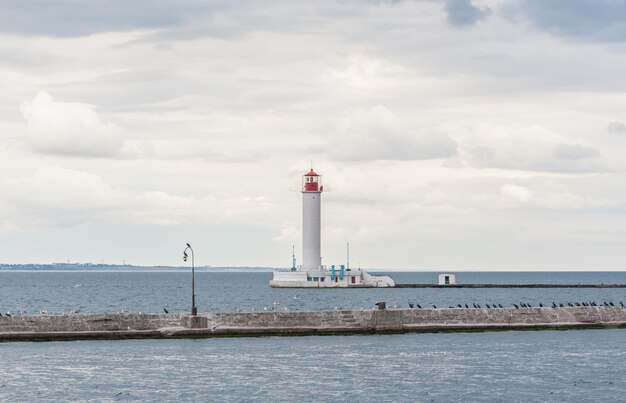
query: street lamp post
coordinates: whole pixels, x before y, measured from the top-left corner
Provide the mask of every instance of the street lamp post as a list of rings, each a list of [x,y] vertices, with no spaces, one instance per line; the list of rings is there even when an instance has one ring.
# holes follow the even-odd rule
[[[187,254],[187,250],[191,250],[192,266],[192,306],[191,315],[196,316],[197,314],[197,310],[195,302],[195,271],[194,252],[190,244],[188,242],[185,249],[183,253],[183,261],[187,261],[188,256]]]

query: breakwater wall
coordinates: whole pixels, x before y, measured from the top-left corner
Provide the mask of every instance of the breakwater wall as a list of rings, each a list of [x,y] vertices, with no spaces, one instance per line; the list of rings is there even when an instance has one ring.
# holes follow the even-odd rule
[[[421,309],[367,309],[338,311],[214,313],[200,314],[196,317],[183,314],[142,314],[138,313],[53,315],[0,317],[0,341],[43,341],[89,339],[171,338],[194,337],[224,337],[281,335],[286,336],[311,335],[368,334],[423,332],[562,329],[599,328],[626,328],[626,307],[593,307],[539,308],[443,308]]]

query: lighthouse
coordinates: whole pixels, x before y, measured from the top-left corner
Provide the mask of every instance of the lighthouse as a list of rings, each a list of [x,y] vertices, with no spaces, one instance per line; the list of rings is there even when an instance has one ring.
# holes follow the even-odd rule
[[[302,207],[302,265],[296,268],[294,256],[291,270],[275,270],[269,283],[270,287],[287,288],[318,288],[337,287],[341,288],[352,287],[392,287],[396,285],[393,279],[387,276],[374,276],[361,269],[352,269],[346,264],[330,264],[329,267],[322,266],[321,251],[321,196],[323,189],[321,182],[321,176],[312,169],[302,176],[302,186],[301,190],[303,202]]]
[[[315,172],[312,169],[302,177],[302,188],[301,192],[303,197],[302,218],[302,249],[303,253],[302,264],[302,270],[307,271],[318,271],[322,269],[321,260],[321,195],[323,191],[323,187],[321,184],[321,176]]]

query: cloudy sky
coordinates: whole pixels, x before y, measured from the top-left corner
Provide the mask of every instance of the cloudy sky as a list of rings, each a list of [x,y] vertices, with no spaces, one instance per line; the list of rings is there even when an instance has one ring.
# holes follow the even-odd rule
[[[324,263],[344,263],[346,240],[351,244],[351,262],[365,267],[414,269],[557,270],[626,269],[626,24],[626,0],[584,0],[260,1],[159,0],[148,2],[102,0],[0,1],[0,263],[92,262],[179,265],[185,242],[194,244],[198,265],[289,267],[292,244],[300,257],[301,175],[312,165],[324,176],[322,252]]]

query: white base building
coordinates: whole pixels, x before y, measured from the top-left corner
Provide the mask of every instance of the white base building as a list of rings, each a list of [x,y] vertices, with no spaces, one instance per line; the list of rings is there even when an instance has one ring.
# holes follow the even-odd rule
[[[335,287],[340,288],[359,287],[363,288],[374,287],[395,287],[395,282],[391,277],[385,276],[374,276],[361,269],[340,271],[336,269],[334,270],[325,268],[325,270],[315,271],[304,271],[300,270],[294,271],[274,271],[273,278],[270,282],[270,287],[283,288],[328,288]]]

